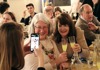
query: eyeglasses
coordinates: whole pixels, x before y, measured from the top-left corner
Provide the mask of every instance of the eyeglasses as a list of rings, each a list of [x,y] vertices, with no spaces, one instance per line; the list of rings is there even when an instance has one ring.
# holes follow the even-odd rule
[[[38,30],[43,29],[44,30],[48,28],[47,26],[42,27],[38,26],[35,26],[35,28],[40,29]]]

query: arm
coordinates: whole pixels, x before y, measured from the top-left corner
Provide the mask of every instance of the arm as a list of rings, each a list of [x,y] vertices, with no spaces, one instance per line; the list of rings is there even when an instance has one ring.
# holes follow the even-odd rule
[[[43,53],[41,47],[40,47],[36,49],[34,49],[34,51],[35,53],[38,58],[38,69],[36,70],[45,70],[44,65],[44,60]]]
[[[82,53],[79,53],[82,57],[87,58],[89,55],[89,49],[86,42],[84,35],[84,33],[80,28],[76,28],[77,30],[77,42],[80,46],[82,51],[80,52]]]
[[[94,15],[93,19],[93,23],[98,27],[96,31],[95,32],[95,33],[99,33],[100,35],[100,23],[96,17]]]

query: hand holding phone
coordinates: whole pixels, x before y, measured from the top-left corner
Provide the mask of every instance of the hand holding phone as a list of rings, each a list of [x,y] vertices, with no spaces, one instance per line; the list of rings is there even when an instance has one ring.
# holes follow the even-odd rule
[[[39,46],[39,34],[35,33],[32,33],[31,36],[31,47],[30,45],[31,48],[30,49],[32,53],[34,50],[34,48],[38,48]]]

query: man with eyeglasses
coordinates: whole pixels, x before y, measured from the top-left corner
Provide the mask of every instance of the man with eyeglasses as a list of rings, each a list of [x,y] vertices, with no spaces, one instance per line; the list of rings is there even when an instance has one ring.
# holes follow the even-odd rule
[[[93,14],[93,12],[92,8],[89,4],[85,4],[83,5],[82,5],[79,11],[80,16],[79,17],[75,25],[76,26],[81,28],[84,32],[85,36],[88,46],[92,44],[92,40],[93,42],[95,38],[96,39],[95,33],[96,34],[100,34],[100,23],[97,19]]]
[[[25,23],[25,25],[29,25],[30,24],[33,17],[36,13],[35,11],[34,13],[34,5],[31,3],[30,3],[26,5],[27,10],[26,9],[23,13],[23,16],[20,22],[23,23]],[[30,14],[27,18],[26,15],[26,11],[28,11],[28,13]]]

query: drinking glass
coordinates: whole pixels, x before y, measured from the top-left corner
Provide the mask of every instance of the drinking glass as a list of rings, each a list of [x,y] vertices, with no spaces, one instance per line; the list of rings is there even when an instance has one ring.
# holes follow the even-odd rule
[[[71,64],[71,68],[73,68],[73,66],[75,66],[77,70],[82,70],[82,63],[80,59],[79,60],[78,52],[74,52],[73,57],[71,60],[72,60]],[[76,47],[75,46],[75,36],[71,36],[70,38],[69,36],[69,41],[72,48]]]
[[[75,42],[75,36],[72,36],[68,37],[71,47],[74,48]]]
[[[63,39],[62,40],[62,48],[63,52],[66,52],[67,48],[67,40]]]

